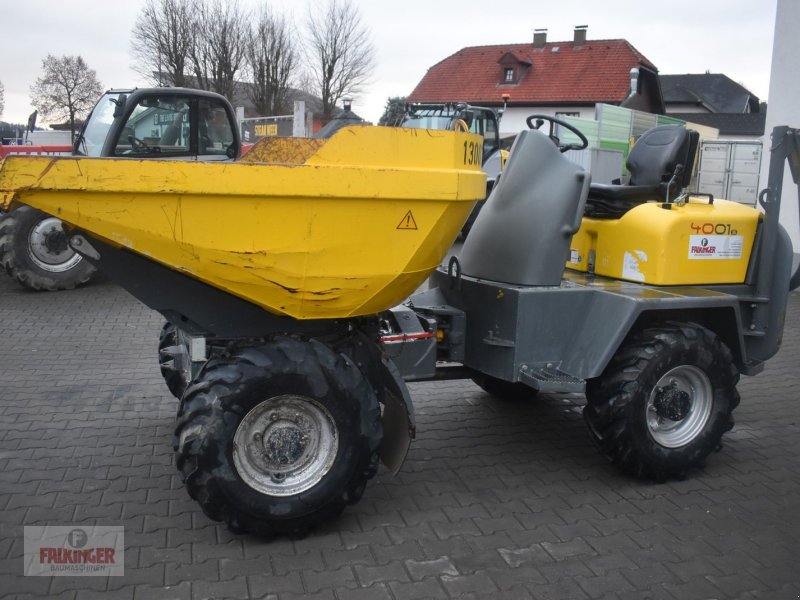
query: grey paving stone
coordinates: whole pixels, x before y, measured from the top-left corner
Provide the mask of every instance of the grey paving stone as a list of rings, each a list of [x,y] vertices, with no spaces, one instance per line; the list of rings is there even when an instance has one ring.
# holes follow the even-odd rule
[[[316,593],[306,593],[284,592],[278,595],[279,600],[336,600],[334,590],[325,589],[327,590],[322,590]],[[273,595],[270,594],[266,597],[268,598]]]
[[[426,558],[423,550],[418,542],[414,540],[410,540],[388,546],[378,545],[371,546],[372,554],[375,558],[376,564],[384,564],[392,561],[409,559],[422,560]]]
[[[125,585],[111,591],[103,590],[94,590],[82,589],[77,591],[76,596],[76,600],[105,600],[108,598],[112,597],[116,600],[133,600],[135,591],[133,584],[129,585]]]
[[[304,570],[301,574],[305,587],[310,593],[315,593],[321,590],[327,589],[347,587],[348,588],[355,588],[359,586],[352,568],[348,566],[344,566],[334,570],[326,570],[320,571]]]
[[[372,586],[353,589],[349,588],[340,588],[335,590],[338,597],[350,600],[394,600],[386,584],[379,583]]]
[[[199,581],[218,581],[220,577],[219,561],[214,560],[210,560],[203,563],[179,564],[174,564],[170,563],[166,564],[164,579],[164,585],[174,586],[186,581],[194,582]]]
[[[485,550],[475,551],[468,554],[454,554],[451,559],[460,574],[468,574],[480,572],[484,572],[492,568],[506,568],[507,564],[493,546],[495,544],[487,544]]]
[[[590,598],[603,599],[615,594],[623,593],[634,590],[634,588],[629,581],[624,578],[619,571],[606,572],[603,576],[587,577],[580,576],[575,578],[575,582],[579,585]],[[640,588],[643,590],[649,589],[647,588]]]
[[[404,568],[403,564],[399,562],[394,562],[384,565],[375,567],[360,565],[354,567],[355,573],[361,586],[370,587],[375,583],[397,581],[409,581],[409,577]]]
[[[305,570],[310,570],[323,571],[325,568],[323,561],[321,551],[312,551],[305,554],[295,555],[276,555],[272,557],[272,563],[274,571],[277,575],[283,575],[289,572]]]
[[[577,538],[569,541],[561,542],[557,543],[543,542],[542,546],[554,559],[559,560],[566,558],[582,555],[594,555],[595,551],[583,538]]]
[[[234,534],[207,518],[187,495],[174,468],[171,441],[176,402],[165,390],[153,352],[162,319],[106,281],[64,294],[29,294],[0,276],[0,391],[0,454],[9,457],[0,473],[0,569],[3,595],[22,598],[131,597],[139,599],[228,597],[328,599],[513,598],[559,599],[618,598],[729,598],[733,600],[796,598],[800,593],[795,557],[800,520],[800,469],[795,450],[800,442],[800,369],[800,294],[792,294],[783,348],[758,378],[742,378],[736,428],[726,436],[724,448],[686,480],[657,485],[624,477],[600,458],[585,437],[581,396],[542,396],[529,403],[499,403],[468,381],[411,385],[420,436],[412,446],[405,469],[395,478],[383,468],[368,487],[363,501],[304,539],[279,538],[269,541]],[[22,525],[46,524],[122,524],[126,533],[126,576],[118,578],[35,578],[22,576]]]
[[[247,582],[251,595],[258,597],[262,597],[271,594],[280,594],[287,592],[297,594],[301,594],[305,591],[300,573],[295,571],[284,576],[254,575],[247,576]]]
[[[505,567],[502,568],[496,567],[484,570],[501,590],[507,590],[518,589],[521,587],[527,587],[532,589],[536,586],[549,583],[546,577],[537,567],[530,565],[526,565],[515,568]]]
[[[187,581],[174,586],[137,585],[134,589],[134,600],[187,600],[191,598],[191,582]]]
[[[47,595],[48,600],[76,600],[78,592],[74,590],[69,590]],[[39,595],[27,594],[14,595],[15,600],[32,600],[43,597]]]
[[[490,595],[497,591],[497,587],[490,577],[484,573],[477,573],[470,575],[461,575],[453,576],[444,574],[441,578],[442,583],[448,592],[453,597],[457,597],[464,594],[472,593]]]
[[[433,576],[450,575],[454,576],[460,573],[449,557],[440,557],[436,559],[420,561],[414,560],[409,560],[405,561],[405,565],[413,580],[419,580]]]
[[[375,565],[376,561],[373,554],[373,548],[380,548],[383,546],[375,546],[363,545],[349,550],[323,550],[322,552],[325,565],[329,569],[337,569],[343,566],[351,566],[359,564],[366,565]]]
[[[231,580],[221,581],[196,581],[192,582],[192,600],[224,599],[231,598],[247,598],[249,594],[247,581],[244,575]]]
[[[448,598],[447,593],[438,578],[431,578],[420,581],[408,582],[390,582],[388,585],[396,600],[418,600],[428,598]]]

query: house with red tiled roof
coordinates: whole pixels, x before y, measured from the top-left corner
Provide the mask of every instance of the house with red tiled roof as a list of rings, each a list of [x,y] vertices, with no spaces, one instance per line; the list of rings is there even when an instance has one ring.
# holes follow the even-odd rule
[[[502,133],[514,133],[526,128],[525,119],[533,113],[594,119],[596,103],[613,104],[660,114],[665,113],[657,69],[651,62],[626,40],[586,40],[586,26],[575,27],[574,40],[566,42],[547,42],[547,30],[536,30],[533,43],[466,47],[431,67],[406,100],[410,102],[465,102],[476,105],[506,108],[501,123]]]

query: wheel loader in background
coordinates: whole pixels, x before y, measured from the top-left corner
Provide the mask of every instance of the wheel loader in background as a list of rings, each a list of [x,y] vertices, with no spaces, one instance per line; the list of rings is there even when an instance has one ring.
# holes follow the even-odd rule
[[[483,137],[482,162],[482,169],[487,175],[486,198],[478,201],[461,229],[461,237],[466,238],[479,213],[500,175],[508,155],[507,151],[501,148],[499,116],[495,110],[487,107],[473,106],[466,103],[407,103],[399,126],[403,127],[421,129],[449,130],[459,127]]]
[[[800,271],[792,272],[792,243],[778,221],[784,165],[788,159],[795,182],[800,181],[800,131],[785,126],[773,130],[769,183],[759,197],[764,213],[731,202],[684,192],[697,137],[682,127],[660,127],[644,134],[629,154],[630,185],[592,186],[588,172],[565,159],[553,126],[576,128],[550,117],[533,115],[513,146],[506,168],[458,255],[438,267],[484,189],[481,137],[466,132],[347,126],[328,139],[268,139],[237,163],[217,164],[91,159],[7,159],[0,167],[0,196],[5,207],[30,205],[67,223],[70,246],[170,322],[186,362],[178,370],[181,396],[174,439],[176,462],[188,491],[210,518],[225,521],[232,530],[267,535],[303,532],[359,500],[380,459],[394,472],[400,469],[415,432],[412,401],[405,381],[471,378],[492,394],[518,397],[551,392],[585,392],[587,429],[605,456],[631,475],[659,480],[682,476],[702,463],[733,424],[739,374],[756,375],[779,348],[789,290],[800,283]],[[431,289],[413,293],[431,272]],[[537,130],[549,121],[550,135]]]
[[[98,100],[77,137],[73,149],[73,156],[212,161],[237,159],[242,151],[234,110],[226,98],[216,93],[184,88],[141,88],[108,91]],[[95,269],[69,246],[60,219],[24,206],[7,213],[0,212],[0,264],[10,277],[26,288],[46,291],[67,290],[88,282]]]

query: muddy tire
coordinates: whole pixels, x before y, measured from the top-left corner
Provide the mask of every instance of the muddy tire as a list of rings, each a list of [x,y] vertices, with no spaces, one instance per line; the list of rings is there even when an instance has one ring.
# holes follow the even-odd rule
[[[338,515],[346,506],[360,500],[368,480],[377,472],[377,448],[383,436],[379,404],[373,389],[350,359],[315,340],[305,341],[281,337],[267,345],[242,349],[228,357],[211,359],[183,395],[174,438],[177,465],[188,492],[211,519],[225,521],[233,532],[251,532],[259,535],[300,534]]]
[[[584,411],[591,437],[606,457],[624,471],[637,477],[661,481],[671,478],[683,478],[691,468],[701,466],[708,455],[721,446],[721,438],[734,424],[732,413],[740,401],[736,386],[739,376],[730,351],[713,332],[699,325],[687,323],[671,323],[662,327],[644,330],[631,336],[613,358],[603,374],[587,384],[587,404]]]
[[[191,379],[191,363],[186,345],[181,341],[178,330],[173,324],[166,322],[161,329],[158,347],[158,356],[160,371],[169,390],[177,399],[181,398]]]
[[[22,206],[0,217],[0,264],[9,275],[26,288],[39,291],[51,291],[72,289],[88,282],[95,270],[90,264],[68,246],[61,221],[56,218],[27,206]]]
[[[521,401],[531,399],[537,396],[538,391],[522,383],[515,383],[509,382],[484,374],[479,374],[472,377],[473,382],[486,392],[498,399],[510,401]]]

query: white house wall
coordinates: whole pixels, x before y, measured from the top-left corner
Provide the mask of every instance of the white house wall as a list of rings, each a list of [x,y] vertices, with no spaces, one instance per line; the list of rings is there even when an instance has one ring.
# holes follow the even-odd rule
[[[526,120],[531,114],[542,114],[550,116],[556,116],[556,113],[579,113],[577,116],[582,119],[595,120],[595,104],[582,106],[550,106],[524,107],[508,107],[504,113],[500,122],[500,127],[501,135],[509,135],[516,134],[523,130],[528,128]]]

